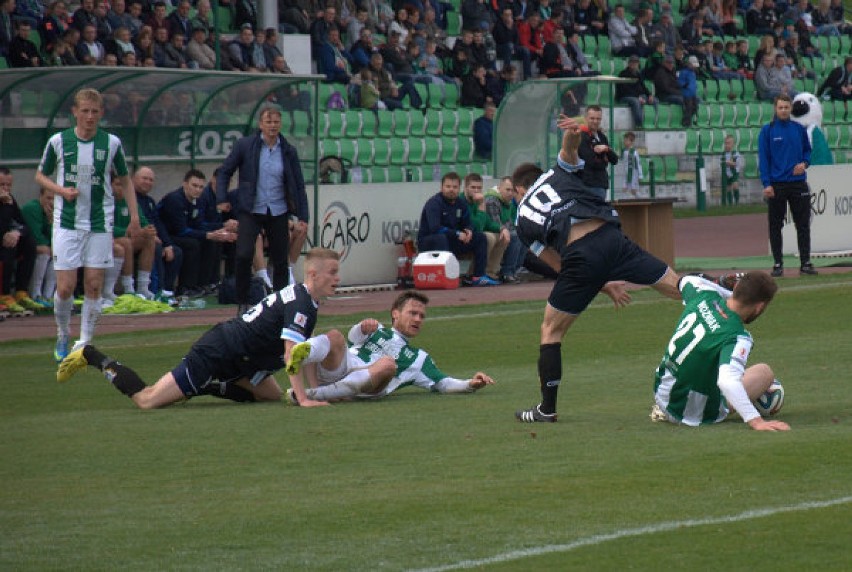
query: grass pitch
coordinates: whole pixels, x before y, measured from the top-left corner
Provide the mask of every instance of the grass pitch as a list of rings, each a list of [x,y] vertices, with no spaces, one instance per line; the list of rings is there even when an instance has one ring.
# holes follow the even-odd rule
[[[848,392],[852,365],[852,276],[785,279],[771,309],[750,328],[757,342],[751,362],[768,361],[785,385],[787,400],[780,417],[793,426],[791,433],[762,434],[735,422],[694,430],[649,422],[653,373],[680,311],[679,305],[643,290],[631,307],[616,313],[601,300],[580,319],[562,344],[565,363],[558,424],[529,426],[514,422],[513,410],[537,403],[536,361],[542,302],[432,309],[418,344],[432,352],[443,371],[462,377],[484,369],[498,384],[474,395],[440,396],[409,388],[383,401],[304,410],[277,404],[238,405],[204,397],[160,411],[140,412],[92,369],[58,386],[49,341],[0,344],[0,459],[0,570],[175,570],[368,570],[453,569],[463,565],[492,570],[747,569],[770,563],[775,570],[848,570],[852,532],[852,398]],[[98,345],[152,381],[176,364],[201,329],[101,337]],[[346,328],[358,318],[324,316],[318,329]]]

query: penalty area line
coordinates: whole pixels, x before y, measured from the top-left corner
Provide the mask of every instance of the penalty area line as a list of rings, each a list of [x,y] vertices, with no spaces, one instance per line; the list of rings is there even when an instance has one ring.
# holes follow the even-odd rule
[[[736,514],[711,518],[664,522],[635,528],[626,529],[579,539],[570,543],[544,546],[512,551],[486,558],[474,560],[467,560],[435,567],[417,569],[412,572],[439,572],[485,566],[491,564],[496,564],[554,553],[569,552],[579,548],[598,545],[609,541],[670,531],[677,529],[719,524],[734,523],[786,513],[812,510],[836,506],[852,502],[852,495],[838,498],[821,501],[812,501],[791,505],[762,509],[751,510]]]

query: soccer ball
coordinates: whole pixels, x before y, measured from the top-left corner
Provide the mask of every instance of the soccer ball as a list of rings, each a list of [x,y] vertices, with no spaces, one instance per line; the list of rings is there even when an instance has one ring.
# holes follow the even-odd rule
[[[782,409],[784,402],[784,388],[778,380],[774,380],[766,392],[753,402],[754,406],[763,417],[776,415]]]

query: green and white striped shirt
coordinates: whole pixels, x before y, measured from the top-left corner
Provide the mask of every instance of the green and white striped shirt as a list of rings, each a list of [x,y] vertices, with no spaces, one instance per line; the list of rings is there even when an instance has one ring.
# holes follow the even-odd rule
[[[91,140],[83,140],[78,138],[73,127],[52,136],[48,142],[38,169],[44,175],[51,176],[56,172],[56,183],[63,187],[75,187],[79,192],[78,198],[70,202],[57,193],[54,200],[54,228],[112,233],[114,208],[114,199],[111,183],[110,173],[113,168],[120,177],[129,174],[121,142],[117,137],[99,129]]]

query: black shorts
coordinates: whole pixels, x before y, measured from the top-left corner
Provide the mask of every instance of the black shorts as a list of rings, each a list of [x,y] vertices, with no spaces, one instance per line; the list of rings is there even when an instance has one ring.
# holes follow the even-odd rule
[[[198,395],[200,390],[214,380],[225,381],[230,381],[245,377],[245,373],[240,370],[233,355],[229,350],[227,341],[218,325],[205,333],[191,348],[180,364],[175,367],[172,372],[178,386],[187,397]]]
[[[612,224],[604,224],[599,228],[562,249],[561,268],[554,286],[548,299],[548,303],[557,310],[575,315],[582,313],[608,281],[622,280],[641,285],[655,285],[666,273],[668,265],[644,250],[623,234],[619,228]]]

